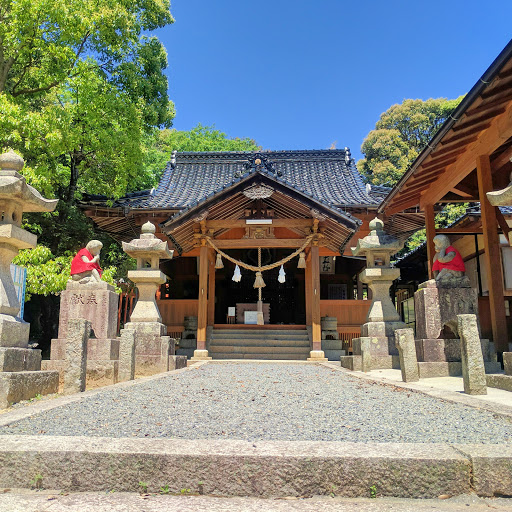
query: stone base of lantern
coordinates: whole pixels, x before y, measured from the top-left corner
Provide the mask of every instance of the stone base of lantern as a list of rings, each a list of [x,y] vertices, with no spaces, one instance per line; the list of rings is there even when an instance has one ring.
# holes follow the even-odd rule
[[[27,348],[30,328],[30,324],[16,317],[4,314],[0,314],[0,347],[14,347]]]
[[[33,371],[37,371],[41,369],[41,350],[37,350],[25,348],[4,347],[0,347],[0,372],[10,372]]]
[[[395,356],[370,356],[370,367],[366,371],[373,369],[400,369],[399,355]],[[340,358],[341,366],[352,371],[363,371],[362,355],[351,355],[349,356],[341,356]]]
[[[130,322],[125,325],[125,330],[135,330],[135,377],[147,376],[169,371],[169,356],[175,355],[175,349],[174,342],[171,344],[170,337],[166,335],[166,326],[159,322]]]
[[[59,373],[55,371],[39,371],[6,372],[0,373],[0,409],[6,408],[10,405],[25,400],[29,400],[39,395],[53,394],[58,392],[59,382]]]
[[[88,389],[115,384],[118,382],[119,361],[119,338],[102,339],[92,338],[87,339],[86,385],[87,390]],[[60,376],[59,381],[59,385],[62,390],[64,375],[68,364],[65,359],[66,349],[66,339],[59,338],[51,340],[51,347],[50,360],[46,360],[42,361],[41,366],[43,370],[49,370],[58,371]]]

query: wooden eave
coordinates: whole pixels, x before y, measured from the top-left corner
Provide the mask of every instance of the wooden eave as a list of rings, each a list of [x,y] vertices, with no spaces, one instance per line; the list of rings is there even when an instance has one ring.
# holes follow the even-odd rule
[[[479,155],[490,155],[493,175],[498,175],[495,185],[501,184],[505,168],[511,167],[510,160],[512,156],[512,41],[511,41],[444,124],[379,207],[379,213],[384,213],[389,217],[412,208],[423,210],[425,205],[449,202],[465,202],[478,201],[478,190],[475,174],[476,160]],[[508,183],[508,176],[503,186]]]
[[[215,239],[230,230],[221,221],[233,221],[233,228],[240,228],[241,223],[245,218],[245,211],[254,205],[254,200],[245,196],[243,192],[254,183],[260,183],[274,188],[272,196],[263,200],[267,208],[274,210],[274,219],[284,227],[295,233],[296,237],[288,240],[268,239],[261,242],[261,247],[266,244],[291,248],[300,246],[300,241],[312,232],[309,226],[313,224],[312,209],[319,213],[319,230],[322,236],[322,244],[337,254],[342,252],[345,245],[360,225],[359,220],[345,213],[330,208],[268,176],[255,174],[178,215],[161,224],[161,229],[185,253],[191,251],[198,243],[197,236],[202,213],[210,236]],[[240,243],[222,242],[225,248],[237,245],[250,247],[259,245],[254,240],[240,239]]]

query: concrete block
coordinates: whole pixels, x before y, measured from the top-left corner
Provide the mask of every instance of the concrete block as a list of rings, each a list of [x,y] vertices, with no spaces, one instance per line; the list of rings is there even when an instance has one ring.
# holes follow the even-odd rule
[[[79,318],[69,320],[66,331],[67,331],[65,359],[67,364],[64,371],[63,388],[64,393],[75,393],[85,391],[86,383],[87,342],[89,338],[92,323],[87,320]]]
[[[416,355],[416,348],[413,329],[400,329],[395,331],[395,340],[399,353],[400,365],[401,369],[402,379],[405,382],[414,382],[419,380],[418,362]]]
[[[119,362],[108,359],[108,360],[87,360],[86,377],[86,388],[89,389],[104,386],[115,384],[118,382]]]
[[[504,371],[506,375],[512,375],[512,352],[504,352],[503,355]]]
[[[486,382],[488,387],[500,389],[508,391],[512,391],[512,375],[492,374],[488,374],[486,377]]]
[[[10,372],[0,373],[0,409],[6,408],[14,403],[33,398],[38,394],[43,395],[57,393],[59,385],[59,374],[55,371],[24,371],[22,372]]]
[[[457,315],[458,327],[461,343],[461,348],[462,370],[464,386],[464,392],[473,395],[483,395],[487,394],[485,371],[477,319],[476,315],[472,314]]]
[[[187,357],[183,355],[172,355],[170,356],[169,357],[169,371],[181,369],[187,367]]]
[[[41,369],[41,350],[10,347],[0,347],[0,372],[36,371]]]
[[[454,447],[467,457],[472,462],[472,481],[474,492],[480,496],[512,496],[512,445],[500,445],[488,444],[484,445],[472,444],[470,445],[454,445]]]
[[[119,341],[119,381],[123,382],[124,381],[133,380],[135,377],[135,330],[131,329],[122,329]]]

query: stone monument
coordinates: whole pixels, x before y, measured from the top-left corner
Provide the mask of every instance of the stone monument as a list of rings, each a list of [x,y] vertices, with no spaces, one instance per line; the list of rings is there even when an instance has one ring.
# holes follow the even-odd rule
[[[0,155],[0,330],[0,408],[4,408],[15,402],[32,398],[38,394],[46,394],[58,392],[58,372],[41,371],[41,351],[28,348],[29,333],[30,325],[17,316],[20,306],[10,271],[10,264],[20,249],[35,248],[37,240],[37,236],[21,228],[23,212],[49,212],[55,209],[58,200],[46,200],[32,187],[27,184],[25,178],[19,174],[24,165],[23,159],[12,151]]]
[[[471,288],[469,278],[464,274],[465,270],[464,263],[461,256],[456,249],[451,245],[448,237],[444,235],[437,235],[434,239],[436,253],[433,264],[434,279],[425,282],[420,285],[414,296],[416,324],[416,349],[419,363],[420,377],[432,377],[452,375],[460,375],[462,370],[461,363],[461,347],[458,330],[457,315],[464,314],[474,314],[478,317],[478,299],[476,291]],[[481,340],[484,359],[489,369],[497,368],[496,357],[494,353],[493,344],[486,340]]]
[[[173,252],[168,249],[167,242],[162,241],[155,236],[156,227],[149,221],[142,226],[140,238],[135,239],[128,243],[123,242],[123,250],[137,261],[137,269],[128,271],[128,278],[134,282],[138,288],[139,296],[130,318],[130,322],[126,324],[124,330],[135,330],[135,376],[145,376],[167,371],[180,367],[186,366],[186,356],[175,356],[175,348],[174,343],[170,343],[170,337],[166,335],[166,327],[163,323],[156,301],[156,292],[159,286],[166,282],[166,277],[159,269],[160,259],[169,259],[173,258]]]
[[[51,360],[42,362],[45,368],[59,370],[61,386],[68,366],[66,359],[66,345],[68,341],[68,325],[71,320],[84,319],[91,323],[91,333],[87,343],[87,370],[86,375],[88,388],[117,383],[118,379],[119,340],[117,336],[118,303],[119,297],[112,285],[100,280],[101,270],[99,263],[99,257],[102,246],[101,242],[97,240],[92,240],[76,254],[72,261],[71,268],[71,277],[67,284],[66,289],[61,292],[58,338],[51,341]]]
[[[407,327],[402,321],[390,297],[389,290],[394,280],[400,276],[400,270],[391,266],[390,260],[392,255],[400,250],[403,244],[383,230],[384,224],[380,219],[376,218],[369,223],[371,231],[367,236],[359,240],[356,247],[352,249],[353,256],[366,256],[367,266],[359,275],[361,282],[367,283],[372,292],[372,302],[367,317],[367,321],[361,328],[361,338],[353,339],[353,350],[354,356],[341,356],[341,365],[350,369],[361,370],[362,347],[369,347],[371,355],[371,368],[399,368],[398,352],[395,345],[394,330]],[[365,364],[366,372],[369,368],[369,364]]]

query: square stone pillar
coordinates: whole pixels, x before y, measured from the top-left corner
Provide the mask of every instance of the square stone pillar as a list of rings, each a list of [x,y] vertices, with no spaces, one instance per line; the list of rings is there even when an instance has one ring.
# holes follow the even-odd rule
[[[464,387],[464,392],[473,395],[487,395],[487,388],[484,364],[479,332],[476,315],[472,314],[457,315],[458,326],[461,342],[462,368]]]
[[[67,334],[65,352],[65,358],[66,366],[64,370],[63,387],[64,393],[68,394],[81,392],[85,391],[86,385],[87,344],[91,330],[91,324],[88,320],[82,319],[70,319],[66,328]]]

